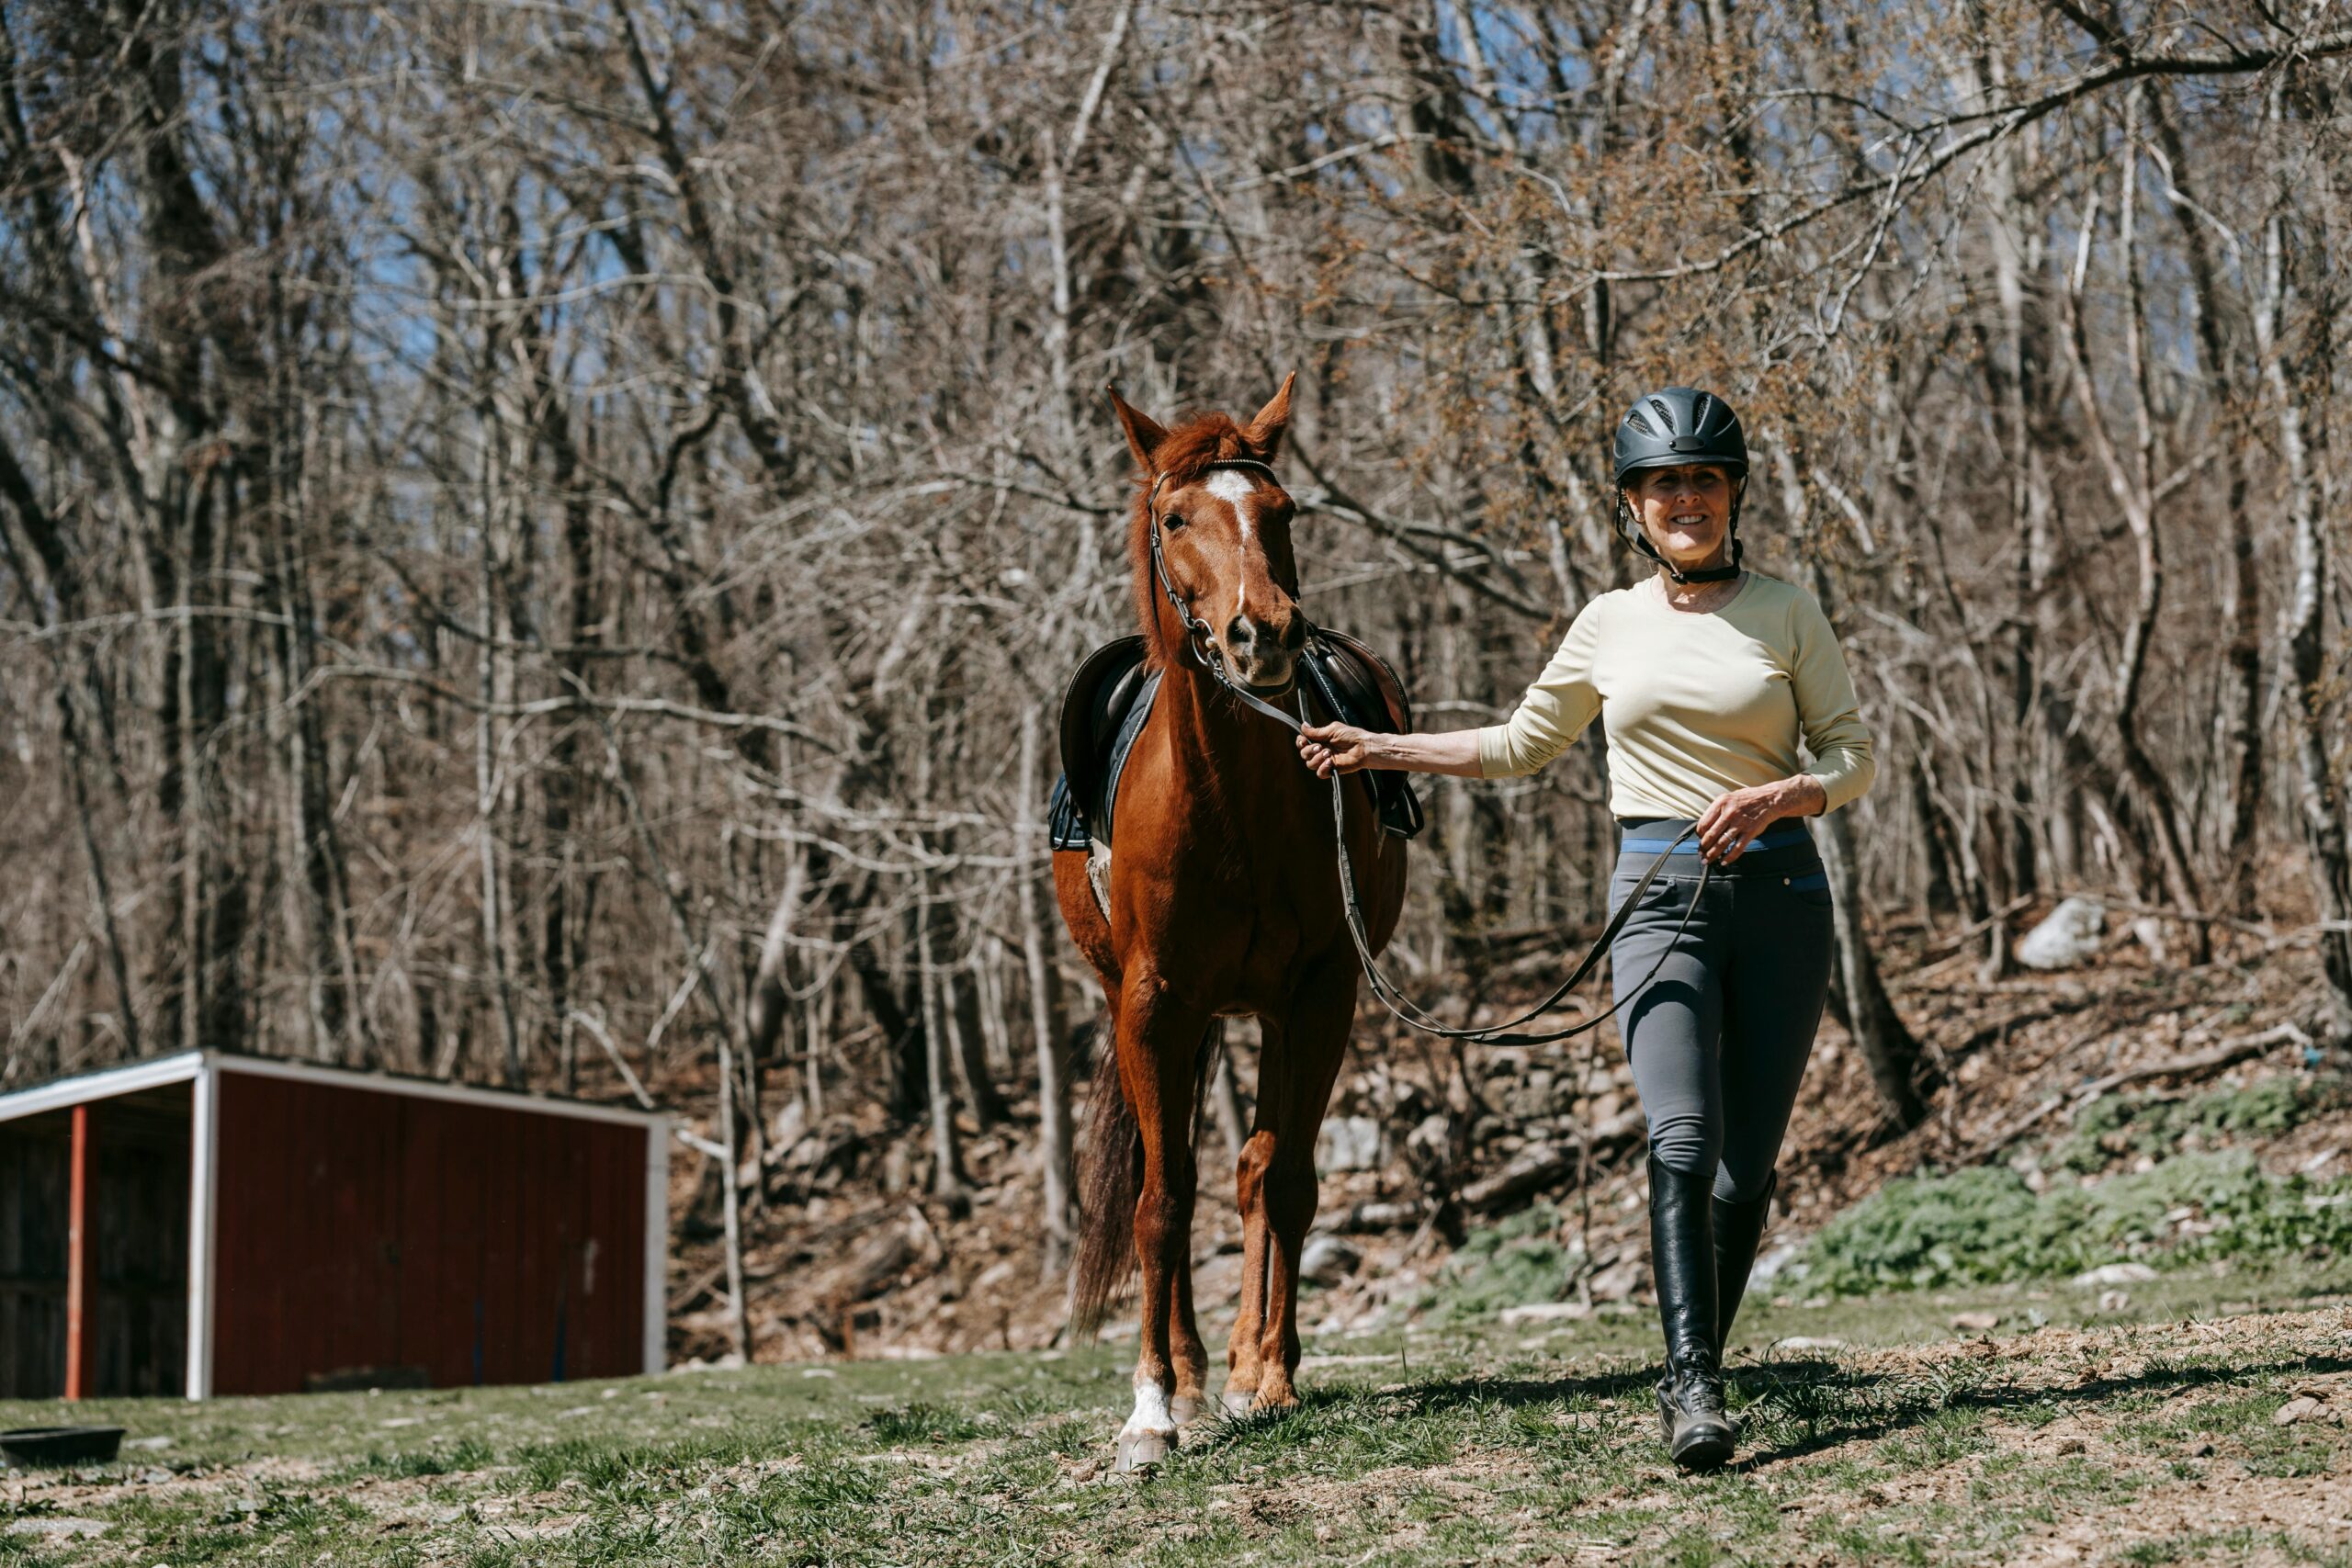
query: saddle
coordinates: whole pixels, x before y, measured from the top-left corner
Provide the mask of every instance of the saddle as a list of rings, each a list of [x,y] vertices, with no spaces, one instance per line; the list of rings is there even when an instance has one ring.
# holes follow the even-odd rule
[[[1054,785],[1049,809],[1049,831],[1054,850],[1090,850],[1097,864],[1097,897],[1102,894],[1119,781],[1160,685],[1161,672],[1144,669],[1145,638],[1132,634],[1098,648],[1084,660],[1066,690],[1058,728],[1063,773]],[[1333,716],[1354,727],[1381,733],[1402,733],[1411,728],[1409,703],[1393,671],[1357,638],[1324,629],[1310,638],[1300,658],[1313,661],[1320,683],[1302,673],[1303,690],[1329,690],[1340,711]],[[1358,775],[1369,789],[1383,831],[1408,840],[1424,826],[1420,805],[1405,773],[1367,770]]]

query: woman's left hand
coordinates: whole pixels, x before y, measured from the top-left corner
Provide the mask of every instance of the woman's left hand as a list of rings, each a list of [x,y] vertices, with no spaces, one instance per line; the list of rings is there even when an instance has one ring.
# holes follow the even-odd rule
[[[1716,798],[1698,820],[1697,835],[1702,855],[1710,860],[1727,864],[1736,860],[1754,840],[1782,817],[1794,814],[1785,787],[1779,783],[1731,791]]]

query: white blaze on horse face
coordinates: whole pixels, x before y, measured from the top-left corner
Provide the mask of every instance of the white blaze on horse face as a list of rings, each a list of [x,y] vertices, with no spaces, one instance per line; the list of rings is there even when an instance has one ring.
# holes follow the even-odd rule
[[[1238,521],[1245,555],[1251,533],[1250,500],[1256,489],[1255,481],[1248,474],[1229,468],[1213,471],[1204,482],[1204,488],[1210,495],[1229,503]],[[1234,614],[1237,618],[1245,613],[1246,605],[1247,570],[1245,564],[1237,591],[1237,600]]]

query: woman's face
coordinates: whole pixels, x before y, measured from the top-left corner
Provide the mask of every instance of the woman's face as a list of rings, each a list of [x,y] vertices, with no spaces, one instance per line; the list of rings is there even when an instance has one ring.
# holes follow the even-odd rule
[[[1654,548],[1675,566],[1686,570],[1709,566],[1724,557],[1735,483],[1727,468],[1713,464],[1693,464],[1639,470],[1629,478],[1624,491],[1634,515]]]

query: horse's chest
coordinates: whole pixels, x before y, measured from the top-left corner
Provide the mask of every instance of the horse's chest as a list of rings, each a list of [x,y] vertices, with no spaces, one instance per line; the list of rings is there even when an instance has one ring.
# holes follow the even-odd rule
[[[1139,845],[1132,859],[1124,844],[1114,858],[1114,879],[1126,873],[1136,877],[1131,917],[1155,938],[1163,962],[1181,961],[1184,968],[1216,973],[1220,989],[1277,994],[1288,988],[1301,966],[1346,939],[1336,869],[1330,857],[1329,821],[1282,825],[1252,824],[1251,830],[1227,829],[1195,843],[1215,843],[1215,850],[1177,857],[1158,856]]]

